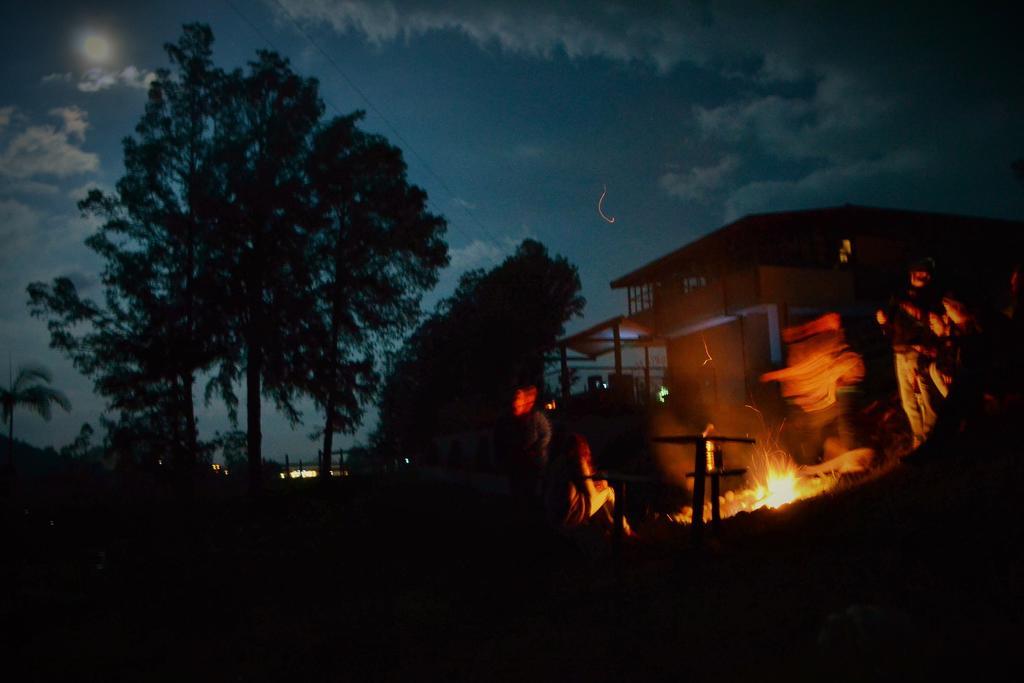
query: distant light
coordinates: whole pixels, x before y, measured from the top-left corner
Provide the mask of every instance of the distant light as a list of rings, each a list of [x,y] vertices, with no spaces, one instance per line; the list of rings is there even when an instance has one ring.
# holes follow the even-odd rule
[[[279,475],[281,479],[285,479],[289,478],[293,479],[300,478],[314,478],[318,476],[318,469],[300,468],[298,469],[294,469],[287,472],[281,472]]]
[[[848,239],[842,239],[839,254],[839,262],[843,264],[849,263],[852,252],[852,242]]]
[[[557,408],[556,400],[552,400],[548,402],[544,406],[546,410],[553,411]]]
[[[406,464],[410,464],[410,460],[409,458],[405,458],[404,461]]]

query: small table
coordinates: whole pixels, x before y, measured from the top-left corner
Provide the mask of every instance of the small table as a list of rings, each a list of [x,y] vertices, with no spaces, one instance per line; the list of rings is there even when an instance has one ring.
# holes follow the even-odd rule
[[[683,445],[695,444],[694,471],[686,475],[694,479],[692,528],[695,544],[700,542],[704,526],[703,509],[705,494],[705,477],[710,476],[711,484],[712,525],[715,530],[719,528],[720,520],[719,496],[720,492],[720,478],[726,476],[738,476],[746,473],[746,469],[725,469],[722,462],[720,451],[715,449],[714,467],[709,470],[707,466],[708,444],[731,443],[755,444],[755,440],[751,438],[696,434],[698,435],[670,435],[651,438],[653,442]]]

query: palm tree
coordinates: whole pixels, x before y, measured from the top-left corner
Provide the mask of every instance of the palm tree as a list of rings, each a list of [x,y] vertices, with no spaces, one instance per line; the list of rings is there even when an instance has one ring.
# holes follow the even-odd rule
[[[61,392],[48,386],[52,379],[50,371],[41,365],[24,365],[19,367],[17,375],[9,380],[9,388],[0,389],[0,402],[2,402],[2,418],[8,423],[9,433],[8,468],[12,473],[14,469],[13,447],[14,408],[20,405],[38,414],[48,421],[52,413],[51,406],[55,403],[66,411],[70,411],[71,405],[69,399]]]

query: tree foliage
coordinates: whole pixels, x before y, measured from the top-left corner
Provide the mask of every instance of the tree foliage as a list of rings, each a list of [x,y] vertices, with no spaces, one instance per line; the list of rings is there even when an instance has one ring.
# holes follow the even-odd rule
[[[324,412],[321,475],[329,477],[334,432],[352,432],[362,419],[364,407],[373,395],[377,381],[374,358],[392,345],[418,318],[421,293],[436,284],[438,269],[447,263],[447,249],[441,237],[445,222],[426,211],[426,193],[407,182],[401,152],[380,136],[362,132],[356,125],[362,114],[358,112],[350,116],[337,118],[319,131],[308,162],[310,184],[315,193],[314,208],[318,227],[312,245],[315,268],[316,313],[307,319],[308,382],[307,392]]]
[[[562,256],[551,257],[542,243],[526,239],[508,259],[490,271],[474,270],[462,275],[454,293],[438,305],[437,309],[415,331],[393,358],[380,403],[380,424],[374,438],[376,446],[394,454],[422,452],[436,431],[492,420],[506,401],[510,386],[526,382],[542,385],[545,351],[549,351],[571,317],[582,315],[584,303],[577,269]]]
[[[10,378],[8,387],[0,389],[0,406],[2,406],[2,419],[8,426],[8,469],[14,471],[14,415],[16,407],[21,407],[37,414],[47,421],[51,418],[53,405],[57,405],[66,411],[70,411],[71,405],[67,397],[61,392],[49,386],[52,380],[51,372],[43,366],[31,364],[19,367],[16,375]]]
[[[102,304],[81,296],[69,278],[57,278],[52,284],[34,283],[28,287],[32,315],[47,318],[52,346],[66,353],[82,373],[93,379],[96,392],[108,399],[108,408],[120,414],[108,427],[128,430],[114,442],[138,439],[138,449],[170,452],[178,468],[189,469],[200,451],[193,398],[196,375],[208,368],[218,353],[212,331],[218,314],[209,297],[217,291],[210,251],[218,200],[212,182],[216,177],[215,117],[226,76],[212,65],[212,34],[207,27],[190,24],[177,44],[165,46],[174,70],[161,69],[151,87],[143,114],[133,135],[123,141],[125,172],[112,194],[93,189],[79,205],[84,215],[101,219],[102,225],[85,243],[104,260]]]

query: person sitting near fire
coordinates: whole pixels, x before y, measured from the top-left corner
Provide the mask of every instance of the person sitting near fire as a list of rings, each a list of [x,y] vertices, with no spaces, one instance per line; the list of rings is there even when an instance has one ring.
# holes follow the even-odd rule
[[[592,454],[587,440],[581,434],[569,433],[560,439],[544,477],[544,504],[547,523],[557,531],[572,536],[585,529],[596,530],[601,537],[606,536],[614,527],[615,491],[606,481],[592,479],[595,472]],[[624,528],[627,535],[634,535],[628,524],[623,518]]]
[[[494,446],[499,465],[508,476],[509,490],[521,512],[528,514],[536,506],[539,484],[548,460],[548,449],[551,438],[551,424],[543,413],[535,409],[538,391],[534,384],[526,384],[515,388],[512,395],[511,411],[499,418],[494,431]]]
[[[922,258],[909,267],[909,286],[892,297],[888,310],[878,309],[875,319],[891,339],[897,383],[901,404],[909,422],[915,448],[924,442],[935,423],[939,394],[928,373],[929,351],[934,342],[929,325],[929,311],[940,311],[933,281],[935,264],[932,258]]]
[[[788,450],[800,465],[815,465],[822,457],[826,431],[835,427],[843,452],[848,451],[857,446],[858,439],[850,421],[849,391],[863,380],[865,369],[862,357],[847,346],[839,314],[828,313],[803,325],[786,328],[783,332],[783,338],[787,343],[787,367],[763,374],[761,381],[778,381],[784,398],[795,408],[789,422]]]

